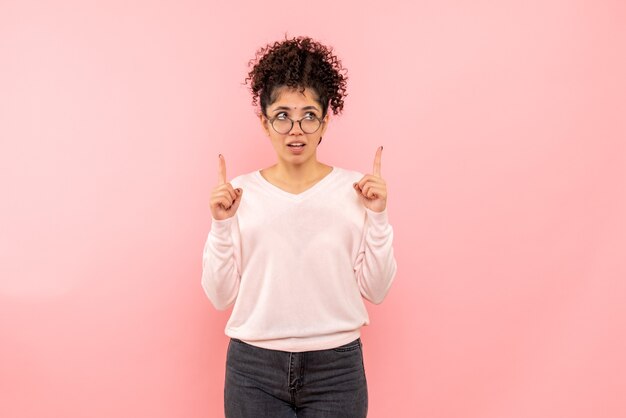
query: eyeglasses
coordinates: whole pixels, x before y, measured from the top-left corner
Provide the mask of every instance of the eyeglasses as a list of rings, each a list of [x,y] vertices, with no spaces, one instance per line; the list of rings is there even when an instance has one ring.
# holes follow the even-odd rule
[[[277,117],[270,119],[270,123],[275,131],[280,134],[286,134],[290,132],[293,127],[294,122],[298,122],[301,129],[304,133],[309,134],[315,133],[319,129],[323,122],[323,121],[312,113],[310,113],[305,117],[299,120],[294,120],[284,116],[284,113],[280,113]]]

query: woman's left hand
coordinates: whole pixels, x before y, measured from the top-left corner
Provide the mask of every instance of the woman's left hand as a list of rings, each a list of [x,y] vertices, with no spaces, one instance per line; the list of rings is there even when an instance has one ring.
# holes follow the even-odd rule
[[[386,207],[387,193],[386,183],[381,176],[381,157],[383,148],[381,145],[377,150],[374,161],[373,174],[366,174],[358,183],[354,183],[353,186],[365,207],[373,211],[378,212],[384,211]]]

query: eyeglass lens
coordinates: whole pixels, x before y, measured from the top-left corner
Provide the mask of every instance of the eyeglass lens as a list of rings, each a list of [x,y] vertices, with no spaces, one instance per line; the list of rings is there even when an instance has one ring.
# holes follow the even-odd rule
[[[310,118],[305,118],[300,121],[300,125],[303,132],[309,134],[316,132],[319,127],[320,127],[321,123],[318,118],[312,117]],[[277,118],[273,120],[272,125],[277,132],[281,134],[287,134],[292,128],[294,122],[287,118]]]

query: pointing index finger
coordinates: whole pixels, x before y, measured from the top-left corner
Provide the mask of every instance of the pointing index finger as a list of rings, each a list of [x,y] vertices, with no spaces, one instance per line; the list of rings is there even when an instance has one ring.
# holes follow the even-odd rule
[[[381,158],[382,154],[383,146],[380,146],[377,150],[374,161],[373,170],[373,174],[380,177],[381,173]]]
[[[219,155],[218,180],[218,184],[225,184],[226,182],[226,166],[224,157],[220,154]]]

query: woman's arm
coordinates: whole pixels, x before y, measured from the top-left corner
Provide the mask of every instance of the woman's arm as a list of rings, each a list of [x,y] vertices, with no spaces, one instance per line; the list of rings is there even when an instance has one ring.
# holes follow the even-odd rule
[[[237,216],[221,220],[212,219],[212,225],[203,252],[203,259],[202,263],[203,269],[201,283],[206,294],[216,309],[224,310],[234,303],[238,292],[241,275],[241,245],[238,230]]]
[[[366,208],[367,213],[363,236],[355,264],[354,269],[361,294],[368,300],[375,304],[380,304],[388,292],[396,274],[397,266],[393,251],[393,229],[388,222],[387,211],[376,212]]]
[[[352,184],[366,210],[366,218],[363,236],[354,268],[361,294],[373,303],[378,304],[382,302],[390,287],[396,272],[397,267],[393,252],[392,242],[393,238],[393,231],[388,222],[386,206],[387,198],[387,189],[385,180],[381,176],[381,162],[383,146],[380,146],[377,150],[374,161],[372,174],[365,174],[359,182]]]

